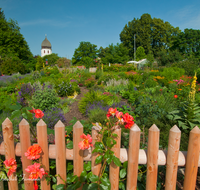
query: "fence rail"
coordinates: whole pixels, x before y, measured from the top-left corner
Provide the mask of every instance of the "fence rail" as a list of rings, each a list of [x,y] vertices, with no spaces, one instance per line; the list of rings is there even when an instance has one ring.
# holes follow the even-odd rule
[[[147,150],[139,149],[140,145],[140,129],[135,123],[130,130],[129,143],[129,149],[120,148],[121,138],[121,129],[116,129],[114,132],[118,134],[117,143],[113,148],[115,155],[123,162],[128,161],[127,178],[127,190],[135,190],[137,187],[138,164],[147,164],[146,190],[156,190],[157,180],[158,165],[166,165],[166,169],[165,190],[175,190],[176,186],[177,172],[178,166],[185,166],[184,190],[195,190],[198,166],[200,166],[200,159],[199,155],[200,147],[200,129],[197,127],[191,130],[189,138],[188,151],[179,151],[181,135],[181,132],[177,126],[172,127],[169,133],[168,151],[159,150],[159,136],[160,132],[156,125],[154,125],[149,129],[148,140],[148,146]],[[46,171],[49,171],[49,159],[56,159],[56,173],[60,175],[65,181],[67,177],[66,168],[66,160],[73,160],[74,172],[75,175],[79,176],[83,170],[83,161],[92,161],[92,170],[93,174],[98,175],[100,171],[101,164],[95,164],[95,158],[98,156],[97,153],[92,154],[92,149],[86,150],[80,150],[78,144],[81,140],[80,136],[83,134],[83,126],[78,120],[73,127],[73,149],[66,149],[65,140],[65,125],[60,120],[55,126],[55,145],[48,144],[47,133],[47,126],[42,119],[36,124],[37,132],[37,142],[43,150],[43,153],[41,159]],[[31,144],[29,123],[24,119],[19,123],[20,139],[20,143],[14,144],[14,139],[12,122],[7,118],[2,124],[3,137],[4,141],[0,144],[0,155],[5,155],[6,159],[14,158],[19,155],[22,159],[22,163],[24,179],[28,179],[28,173],[24,170],[31,164],[31,160],[27,159],[24,154]],[[119,190],[119,168],[113,163],[110,164],[109,175],[112,190]],[[8,182],[9,190],[18,190],[18,185],[16,176],[13,174]],[[29,180],[24,180],[25,190],[33,190],[33,182]],[[50,190],[51,187],[47,183],[45,179],[41,179],[41,190]],[[97,129],[93,126],[92,131],[93,145],[95,142],[97,134]],[[59,178],[57,180],[57,184],[65,183]]]

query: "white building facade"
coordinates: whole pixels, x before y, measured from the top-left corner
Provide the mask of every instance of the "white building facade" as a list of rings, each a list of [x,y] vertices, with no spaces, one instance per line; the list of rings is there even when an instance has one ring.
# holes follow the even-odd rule
[[[47,38],[47,36],[45,36],[45,38],[42,43],[41,46],[41,57],[43,57],[43,56],[52,54],[52,51],[51,44]]]

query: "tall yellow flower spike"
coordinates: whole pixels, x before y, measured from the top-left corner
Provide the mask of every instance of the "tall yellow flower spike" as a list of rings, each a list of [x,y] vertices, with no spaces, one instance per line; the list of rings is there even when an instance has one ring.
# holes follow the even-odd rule
[[[196,71],[195,73],[195,77],[194,75],[193,80],[191,84],[191,90],[189,94],[189,100],[191,101],[195,101],[196,85],[197,78],[196,75]]]

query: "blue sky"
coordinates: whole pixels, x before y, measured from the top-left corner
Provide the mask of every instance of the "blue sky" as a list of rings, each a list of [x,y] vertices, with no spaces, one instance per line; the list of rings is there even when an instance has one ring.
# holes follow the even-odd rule
[[[159,18],[170,23],[173,27],[179,27],[182,31],[186,28],[200,29],[200,0],[170,0],[166,1],[156,0],[143,0],[139,1],[129,0],[103,0],[99,1],[95,0],[33,0],[0,0],[0,5],[7,19],[11,18],[17,21],[21,29],[20,30],[28,44],[33,55],[41,55],[41,44],[45,37],[45,33],[52,46],[52,52],[57,54],[61,57],[66,57],[71,59],[76,49],[81,41],[87,41],[100,47],[101,46],[105,48],[110,44],[120,43],[119,35],[127,23],[135,18],[140,18],[142,14],[149,13],[152,17]]]

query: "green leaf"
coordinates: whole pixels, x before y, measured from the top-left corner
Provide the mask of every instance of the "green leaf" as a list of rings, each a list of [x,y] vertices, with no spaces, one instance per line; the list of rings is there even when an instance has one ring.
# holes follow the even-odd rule
[[[106,160],[109,165],[112,161],[114,156],[112,155],[108,155],[108,156],[107,160]]]
[[[47,132],[48,136],[50,134],[55,134],[54,131],[54,129],[47,128]]]
[[[86,162],[88,163],[84,164],[84,168],[86,171],[90,171],[91,169],[91,162]]]
[[[91,183],[90,185],[89,183],[88,190],[98,190],[98,184],[96,183]]]
[[[84,184],[82,190],[88,190],[88,186],[90,186],[88,184]]]
[[[111,135],[116,138],[118,137],[118,135],[114,133]]]
[[[97,157],[95,161],[96,164],[101,163],[103,159],[103,155],[101,155]]]
[[[100,184],[100,189],[103,190],[110,190],[110,186],[108,184],[107,186],[102,184]]]
[[[93,153],[97,152],[98,153],[103,153],[103,150],[99,147],[95,148],[92,152]]]
[[[120,182],[119,185],[119,189],[125,190],[125,184],[122,182]]]
[[[125,168],[126,169],[128,165],[128,161],[125,161],[123,164],[123,168]]]
[[[71,142],[67,143],[66,147],[69,149],[73,149],[73,141],[69,141]]]
[[[11,116],[12,120],[14,118],[16,118],[21,116],[21,111],[20,110],[16,110],[12,112]]]
[[[0,179],[3,180],[8,180],[8,178],[6,174],[2,171],[0,171]]]
[[[20,110],[22,107],[17,101],[16,105],[11,105],[8,107],[12,110]]]
[[[75,176],[72,177],[71,182],[75,182],[78,178],[76,174]]]
[[[55,184],[57,181],[57,180],[53,175],[52,180]]]
[[[100,180],[99,179],[99,177],[95,175],[93,175],[89,177],[90,181],[93,182]]]
[[[108,186],[109,185],[110,187],[110,182],[108,176],[106,177],[102,177],[100,180],[103,185]]]
[[[116,163],[114,164],[120,167],[121,165],[121,161],[119,159],[119,157],[118,159],[115,155],[113,158],[113,162]]]
[[[73,169],[73,165],[70,163],[68,163],[67,168],[68,171]]]
[[[84,170],[82,171],[80,176],[87,176],[87,172]]]
[[[126,175],[127,174],[126,169],[125,170],[124,168],[120,170],[120,178],[124,178]]]
[[[73,126],[67,126],[66,128],[65,126],[65,131],[67,131],[68,136],[73,130]]]
[[[56,186],[56,190],[64,190],[65,189],[65,185],[64,184],[60,184]]]
[[[82,183],[80,181],[76,181],[76,183],[74,183],[71,187],[74,189],[79,189],[77,188],[81,187]]]
[[[27,120],[28,119],[28,115],[27,114],[23,112],[22,114],[23,115],[21,116]]]

